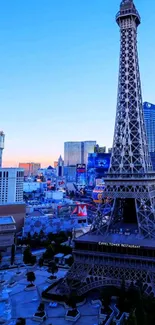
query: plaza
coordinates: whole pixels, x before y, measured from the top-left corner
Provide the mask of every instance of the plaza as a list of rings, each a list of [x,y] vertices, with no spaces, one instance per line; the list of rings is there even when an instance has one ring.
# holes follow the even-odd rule
[[[6,282],[1,291],[8,293],[9,297],[10,307],[8,311],[10,315],[6,323],[11,325],[15,324],[17,318],[21,317],[26,319],[26,325],[35,325],[38,323],[32,319],[42,299],[41,295],[43,290],[45,290],[48,286],[47,279],[50,275],[45,268],[34,267],[32,270],[35,273],[36,279],[35,281],[36,289],[32,291],[25,291],[25,288],[28,283],[25,275],[28,269],[24,268],[21,268],[21,275],[16,275],[17,269],[9,270],[1,272],[1,276]],[[47,318],[42,324],[49,325],[65,325],[73,323],[64,319],[67,309],[62,305],[58,303],[56,307],[50,307],[48,302],[44,301]],[[89,300],[83,306],[79,306],[78,309],[80,311],[81,317],[77,320],[76,324],[79,325],[89,324],[90,325],[97,325],[99,321],[99,306],[95,305],[93,306]],[[1,301],[0,304],[0,323],[5,314],[5,302]],[[13,288],[9,288],[9,281],[14,275],[17,282]],[[64,277],[67,271],[63,269],[59,269],[57,276],[59,278]],[[0,300],[2,299],[0,296]]]

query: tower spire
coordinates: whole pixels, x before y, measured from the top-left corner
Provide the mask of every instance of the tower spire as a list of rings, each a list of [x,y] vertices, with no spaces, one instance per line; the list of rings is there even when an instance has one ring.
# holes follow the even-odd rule
[[[137,44],[137,28],[140,23],[140,17],[132,0],[122,0],[120,10],[116,16],[116,20],[120,28],[121,39],[120,48],[120,60],[117,104],[115,126],[113,145],[110,166],[107,177],[105,180],[105,188],[103,193],[103,197],[105,204],[101,214],[96,216],[93,229],[103,233],[108,232],[111,227],[118,222],[129,223],[131,219],[138,227],[139,234],[146,238],[155,238],[155,174],[153,174],[151,161],[149,154],[143,114],[141,85],[139,67]],[[104,215],[109,217],[106,223]]]

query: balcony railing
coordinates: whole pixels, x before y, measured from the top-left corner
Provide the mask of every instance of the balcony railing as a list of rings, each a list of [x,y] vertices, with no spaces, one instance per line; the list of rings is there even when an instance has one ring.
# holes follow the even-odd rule
[[[111,253],[110,255],[106,253],[93,252],[83,251],[78,250],[78,255],[76,250],[75,252],[74,250],[75,261],[77,261],[77,262],[82,260],[84,264],[85,263],[92,264],[92,260],[94,264],[96,260],[95,264],[100,265],[114,266],[114,265],[118,267],[127,267],[130,269],[137,269],[137,268],[145,271],[147,269],[151,269],[149,270],[155,271],[155,259],[146,257],[135,256],[135,255],[126,256],[118,253],[114,254]],[[112,260],[108,260],[108,255],[112,258],[114,259]],[[100,258],[98,258],[102,256],[103,257],[102,261]]]
[[[132,15],[136,16],[139,20],[139,22],[141,22],[141,18],[137,10],[133,8],[132,9],[128,9],[119,11],[116,16],[116,20],[120,17],[131,15]]]

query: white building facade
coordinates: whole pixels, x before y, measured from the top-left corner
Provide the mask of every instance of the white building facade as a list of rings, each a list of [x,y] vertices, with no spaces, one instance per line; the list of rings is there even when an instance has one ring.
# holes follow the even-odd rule
[[[0,168],[0,204],[12,203],[16,203],[23,202],[23,192],[24,174],[24,170],[20,168]]]

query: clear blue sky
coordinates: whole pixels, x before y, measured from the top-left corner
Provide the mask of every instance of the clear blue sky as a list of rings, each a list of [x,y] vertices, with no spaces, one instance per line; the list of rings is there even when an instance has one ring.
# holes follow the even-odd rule
[[[115,15],[119,8],[120,0],[5,0],[1,0],[0,7],[0,108],[1,112],[0,127],[7,134],[3,159],[5,165],[16,165],[20,161],[40,161],[45,165],[51,163],[61,154],[63,155],[63,141],[86,140],[96,140],[101,145],[111,146],[112,142],[116,107],[119,53],[119,29],[115,21]],[[155,0],[134,0],[142,18],[142,23],[138,29],[139,53],[143,95],[143,100],[155,103],[155,16]]]

